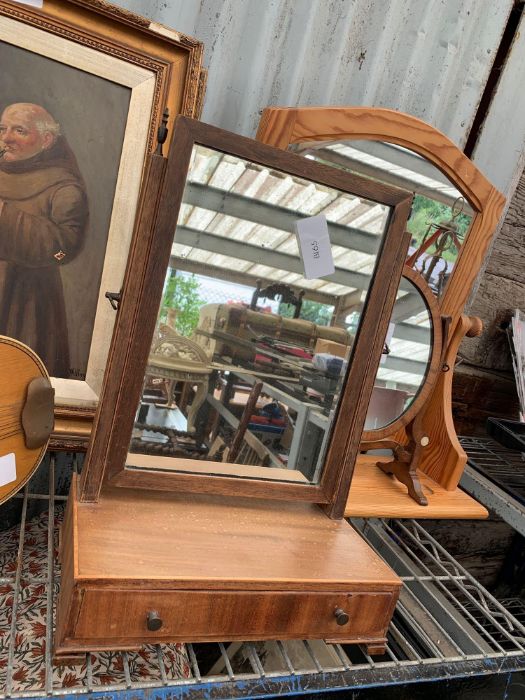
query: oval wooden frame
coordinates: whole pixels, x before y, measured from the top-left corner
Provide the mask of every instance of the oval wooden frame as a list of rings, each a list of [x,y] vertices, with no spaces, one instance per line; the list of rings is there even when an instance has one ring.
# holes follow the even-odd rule
[[[505,198],[485,177],[468,157],[442,132],[413,116],[385,108],[363,107],[310,107],[288,108],[270,107],[263,110],[256,138],[264,143],[286,149],[292,144],[363,139],[388,142],[402,146],[424,157],[438,168],[466,198],[475,212],[471,226],[439,303],[440,313],[451,318],[448,335],[450,340],[445,351],[445,362],[450,357],[454,358],[459,342],[458,337],[466,326],[462,313],[487,253],[505,204]],[[451,405],[452,381],[453,372],[441,372],[424,408],[423,429],[433,438],[418,468],[448,490],[454,490],[458,485],[467,457],[455,433]]]
[[[417,289],[425,302],[431,321],[431,343],[432,351],[423,382],[418,392],[410,405],[400,416],[390,423],[378,429],[363,431],[362,440],[366,441],[379,440],[392,435],[412,421],[429,397],[435,385],[435,381],[440,369],[440,362],[442,357],[443,341],[442,321],[438,303],[432,291],[420,273],[406,265],[403,270],[402,277],[409,280]]]

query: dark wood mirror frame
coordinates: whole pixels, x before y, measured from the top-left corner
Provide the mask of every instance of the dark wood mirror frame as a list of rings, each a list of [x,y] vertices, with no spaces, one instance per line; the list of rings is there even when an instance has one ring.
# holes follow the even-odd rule
[[[116,485],[135,488],[202,492],[308,501],[323,504],[330,517],[339,518],[343,515],[366,412],[410,238],[404,231],[413,196],[404,191],[357,177],[187,118],[178,116],[176,120],[168,159],[155,155],[149,159],[145,194],[132,245],[102,395],[95,419],[92,438],[82,473],[79,497],[81,501],[97,501],[103,481]],[[124,468],[158,310],[191,155],[194,144],[199,144],[384,204],[392,208],[388,227],[383,238],[341,398],[320,482],[315,485],[197,474],[188,474]]]
[[[485,177],[468,157],[446,136],[430,125],[410,115],[387,109],[366,107],[307,107],[291,108],[269,107],[263,111],[256,138],[264,143],[286,149],[291,145],[358,140],[384,141],[402,146],[424,157],[441,171],[468,201],[475,215],[439,304],[440,315],[450,318],[447,346],[443,348],[442,366],[451,369],[454,365],[459,344],[465,335],[477,335],[481,330],[478,320],[463,316],[463,310],[489,248],[505,203],[505,198]],[[457,488],[467,457],[456,435],[453,422],[451,400],[453,371],[440,371],[421,406],[422,414],[422,431],[432,437],[421,459],[419,468],[446,490],[453,491]],[[382,430],[383,437],[392,434],[397,438],[404,427],[393,424],[389,434]]]

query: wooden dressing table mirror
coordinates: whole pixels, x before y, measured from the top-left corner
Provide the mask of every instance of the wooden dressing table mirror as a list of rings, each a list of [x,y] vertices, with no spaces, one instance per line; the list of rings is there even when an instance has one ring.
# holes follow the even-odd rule
[[[169,156],[150,155],[144,196],[130,254],[103,390],[82,475],[73,484],[62,533],[62,578],[55,639],[56,658],[63,661],[85,650],[135,648],[151,642],[315,638],[365,644],[370,653],[382,652],[401,582],[343,518],[372,388],[381,358],[388,352],[386,336],[398,288],[411,297],[410,279],[400,280],[410,241],[406,228],[413,196],[404,190],[331,167],[183,117],[176,118]],[[361,308],[350,329],[337,313],[338,300],[357,291]],[[321,255],[323,237],[329,238],[333,266],[323,258],[323,273],[317,276],[306,268]],[[344,347],[344,358],[326,351],[335,346]]]
[[[407,228],[413,236],[403,279],[414,285],[412,294],[399,290],[390,326],[390,352],[379,367],[345,514],[349,516],[440,518],[484,518],[488,511],[457,487],[467,458],[454,431],[451,402],[453,367],[462,337],[481,333],[480,321],[461,314],[489,246],[504,205],[504,199],[460,149],[435,128],[411,116],[383,108],[267,108],[262,115],[257,137],[261,142],[288,149],[350,173],[357,172],[374,180],[414,192],[413,212]],[[394,463],[380,464],[390,459],[369,452],[382,447],[394,453]],[[341,313],[359,312],[359,305],[345,299]],[[392,470],[397,478],[388,475]]]

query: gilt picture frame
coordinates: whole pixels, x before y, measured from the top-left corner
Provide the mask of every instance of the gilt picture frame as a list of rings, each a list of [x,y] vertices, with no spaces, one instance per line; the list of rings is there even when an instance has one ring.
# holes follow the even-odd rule
[[[140,206],[146,158],[157,146],[157,131],[166,107],[171,118],[180,113],[194,118],[200,114],[205,83],[202,43],[109,4],[88,0],[49,0],[42,9],[0,0],[0,50],[3,64],[11,67],[0,80],[0,143],[2,147],[0,201],[4,203],[3,246],[0,252],[0,319],[3,334],[15,336],[37,351],[49,368],[56,394],[55,429],[51,445],[56,449],[86,449],[102,385],[116,313],[105,296],[107,292],[118,293],[122,285],[137,212]],[[15,132],[22,122],[37,135],[40,151],[21,150]],[[29,247],[13,249],[10,239],[23,240],[15,225],[19,209],[23,209],[23,227]],[[41,257],[35,259],[33,236],[38,236]],[[49,231],[57,232],[51,243]],[[42,209],[53,213],[42,216]]]

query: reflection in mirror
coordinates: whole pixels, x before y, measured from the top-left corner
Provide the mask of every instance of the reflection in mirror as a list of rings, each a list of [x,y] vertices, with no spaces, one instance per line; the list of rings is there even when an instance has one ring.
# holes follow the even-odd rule
[[[362,308],[391,210],[387,206],[200,146],[195,145],[177,224],[151,351],[127,461],[127,467],[289,481],[315,485],[319,482],[330,432],[359,320],[349,329],[345,322],[354,310]],[[319,215],[329,233],[335,272],[307,279],[295,234],[297,221]],[[404,285],[402,294],[410,300],[414,293]]]
[[[390,143],[375,141],[356,140],[338,143],[300,144],[294,150],[321,162],[410,191],[415,193],[411,217],[407,226],[413,237],[407,262],[412,267],[420,272],[436,295],[441,296],[473,218],[473,211],[462,195],[434,165],[419,155],[405,148]]]
[[[365,424],[365,430],[374,430],[386,427],[402,416],[414,401],[425,382],[431,359],[433,337],[432,320],[425,300],[415,285],[410,280],[404,279],[405,289],[398,292],[386,340],[386,351],[383,355],[378,369]]]

